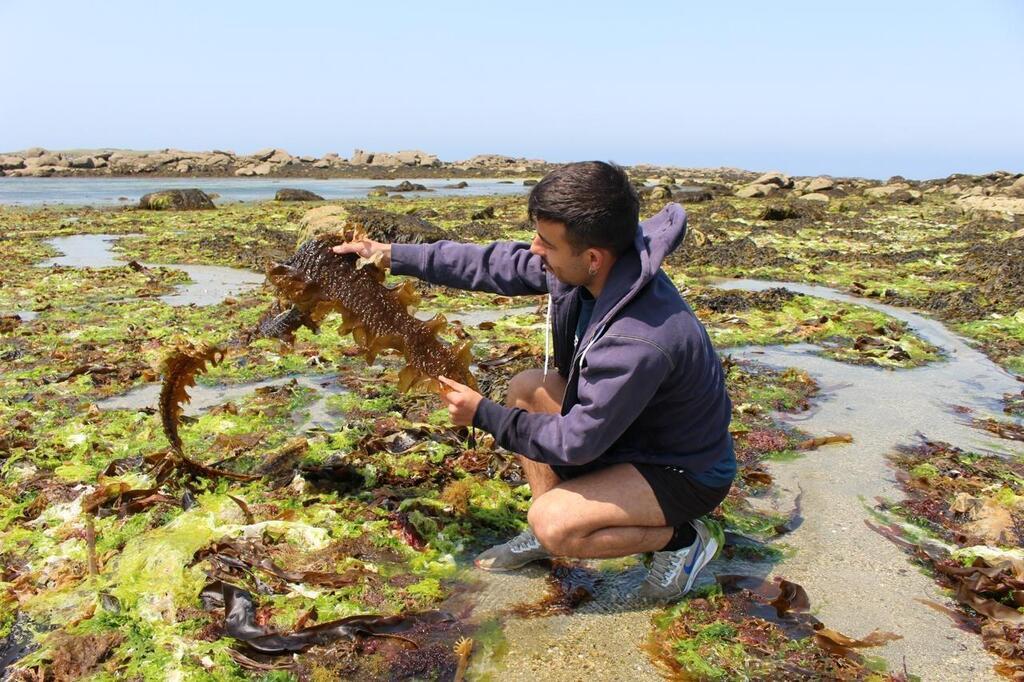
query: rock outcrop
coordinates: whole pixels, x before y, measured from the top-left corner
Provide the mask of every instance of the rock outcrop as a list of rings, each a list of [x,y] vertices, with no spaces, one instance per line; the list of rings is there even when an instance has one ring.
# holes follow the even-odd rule
[[[198,189],[174,189],[146,194],[140,199],[139,208],[149,210],[183,210],[214,209],[215,205],[206,193]]]

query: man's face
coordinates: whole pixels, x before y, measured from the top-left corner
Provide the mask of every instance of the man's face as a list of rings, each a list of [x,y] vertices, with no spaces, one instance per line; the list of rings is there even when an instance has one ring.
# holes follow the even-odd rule
[[[547,268],[561,281],[570,285],[584,285],[592,279],[590,271],[592,261],[590,252],[593,249],[585,249],[578,254],[567,239],[565,225],[560,222],[538,219],[535,224],[536,233],[529,250],[542,258]]]

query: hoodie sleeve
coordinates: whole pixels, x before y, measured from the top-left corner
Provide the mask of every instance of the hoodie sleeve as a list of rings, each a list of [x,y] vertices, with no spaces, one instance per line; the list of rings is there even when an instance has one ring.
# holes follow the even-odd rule
[[[585,354],[586,358],[578,384],[578,402],[564,415],[528,412],[522,409],[505,407],[485,398],[479,405],[474,420],[474,425],[493,434],[501,446],[535,461],[556,465],[583,465],[602,455],[625,431],[646,407],[672,369],[672,360],[661,348],[645,340],[626,336],[609,335],[600,338]]]
[[[445,241],[429,244],[393,244],[391,254],[391,271],[397,275],[410,275],[426,281],[456,288],[490,292],[509,296],[548,293],[547,275],[541,258],[529,251],[529,244],[521,242],[498,242],[486,246]]]

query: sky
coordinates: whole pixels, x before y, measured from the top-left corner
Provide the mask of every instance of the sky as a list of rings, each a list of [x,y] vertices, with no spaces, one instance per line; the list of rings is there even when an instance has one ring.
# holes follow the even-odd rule
[[[295,154],[350,156],[354,148],[376,151],[420,149],[453,161],[484,152],[558,161],[597,159],[694,167],[726,166],[807,175],[941,177],[954,172],[1024,171],[1024,2],[1013,0],[805,2],[568,2],[521,0],[503,3],[431,1],[346,2],[174,1],[0,0],[0,150],[96,148],[231,150],[242,154],[273,145]]]

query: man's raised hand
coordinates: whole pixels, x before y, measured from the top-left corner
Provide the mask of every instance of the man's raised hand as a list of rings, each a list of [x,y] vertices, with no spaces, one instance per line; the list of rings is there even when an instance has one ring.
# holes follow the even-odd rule
[[[386,270],[390,268],[391,245],[366,239],[361,239],[331,247],[333,252],[339,254],[353,253],[365,260],[376,263],[379,267]]]

